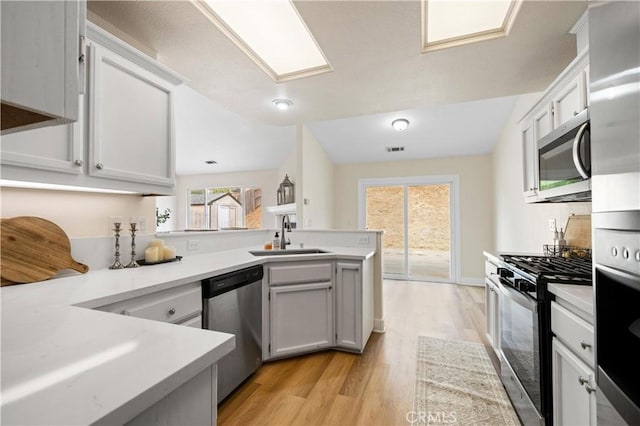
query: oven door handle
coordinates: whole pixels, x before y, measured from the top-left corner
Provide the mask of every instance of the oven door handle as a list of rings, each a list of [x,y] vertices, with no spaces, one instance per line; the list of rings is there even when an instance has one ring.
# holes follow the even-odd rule
[[[534,313],[537,313],[537,302],[533,300],[521,293],[507,285],[501,285],[500,288],[503,295],[526,309]]]
[[[611,267],[600,264],[596,264],[595,269],[609,278],[618,281],[625,286],[640,292],[640,283],[637,275],[630,274],[624,271],[619,270]],[[597,290],[597,281],[596,283],[596,292]]]
[[[573,161],[576,168],[579,173],[584,179],[588,179],[590,177],[588,172],[580,157],[580,153],[579,151],[582,144],[582,140],[586,129],[589,125],[589,122],[583,124],[577,133],[573,143]]]

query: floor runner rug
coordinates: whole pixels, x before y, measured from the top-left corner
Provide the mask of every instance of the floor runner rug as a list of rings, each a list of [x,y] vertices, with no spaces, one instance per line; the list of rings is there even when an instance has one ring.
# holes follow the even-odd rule
[[[423,336],[418,336],[416,380],[413,411],[407,414],[407,419],[411,424],[424,425],[520,425],[519,420],[483,345],[477,343],[447,340]]]

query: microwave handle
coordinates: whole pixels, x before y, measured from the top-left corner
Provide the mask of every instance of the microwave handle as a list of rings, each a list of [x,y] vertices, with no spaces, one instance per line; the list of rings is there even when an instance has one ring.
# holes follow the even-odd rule
[[[590,177],[584,166],[580,157],[579,151],[585,131],[589,124],[588,122],[583,124],[577,133],[573,143],[573,161],[579,173],[584,179],[588,179]]]

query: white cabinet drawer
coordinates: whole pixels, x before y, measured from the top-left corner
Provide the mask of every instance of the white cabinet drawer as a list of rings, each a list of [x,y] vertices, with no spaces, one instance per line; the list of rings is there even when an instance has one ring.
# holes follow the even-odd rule
[[[197,315],[202,311],[202,297],[200,283],[197,282],[186,285],[138,297],[98,308],[100,310],[122,314],[142,318],[166,322],[178,322],[185,318]]]
[[[320,282],[331,281],[332,277],[332,263],[311,263],[309,264],[269,266],[269,284],[286,284],[312,282]]]
[[[593,350],[594,342],[594,331],[593,326],[566,309],[555,302],[551,303],[551,327],[557,338],[560,340],[579,356],[588,365],[594,369],[594,354]]]

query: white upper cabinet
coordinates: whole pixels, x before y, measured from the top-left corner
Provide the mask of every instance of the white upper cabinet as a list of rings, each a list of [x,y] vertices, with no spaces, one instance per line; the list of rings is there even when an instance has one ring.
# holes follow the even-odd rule
[[[173,85],[155,74],[129,61],[111,50],[96,43],[90,42],[89,48],[90,66],[89,80],[91,96],[89,106],[89,140],[91,163],[88,169],[91,175],[134,182],[147,183],[158,185],[173,186],[175,181],[174,162]]]
[[[83,119],[85,113],[81,107],[78,122],[66,125],[40,128],[3,135],[1,150],[2,155],[1,162],[3,166],[15,166],[23,170],[35,169],[80,175],[83,171],[84,157]],[[80,97],[82,103],[83,96]]]
[[[72,122],[78,119],[79,105],[81,62],[81,36],[84,32],[86,5],[84,1],[71,0],[67,1],[0,1],[1,29],[1,91],[2,109],[1,126],[3,134],[25,129]]]
[[[523,167],[523,196],[526,202],[535,202],[539,199],[537,195],[538,187],[538,142],[552,131],[583,111],[589,104],[588,79],[589,65],[588,50],[585,50],[562,72],[547,89],[541,98],[525,115],[521,121],[521,136]]]
[[[581,69],[576,76],[569,80],[568,84],[559,91],[553,98],[554,127],[558,127],[583,111],[586,107],[586,87],[584,79],[586,74]]]
[[[545,136],[553,130],[554,126],[553,114],[553,110],[550,104],[542,108],[535,114],[533,119],[535,139],[536,141],[540,139]]]
[[[88,22],[85,54],[87,65],[86,94],[76,96],[81,106],[77,122],[61,126],[46,127],[3,135],[0,161],[2,165],[1,174],[3,179],[36,183],[55,184],[162,195],[173,195],[175,180],[174,87],[183,81],[177,74],[96,26]]]
[[[528,121],[521,131],[521,138],[523,158],[523,193],[525,197],[535,197],[537,193],[538,172],[537,165],[537,152],[532,121]]]

